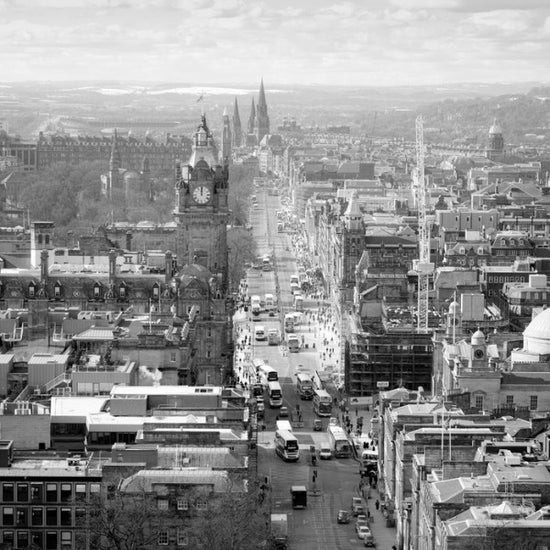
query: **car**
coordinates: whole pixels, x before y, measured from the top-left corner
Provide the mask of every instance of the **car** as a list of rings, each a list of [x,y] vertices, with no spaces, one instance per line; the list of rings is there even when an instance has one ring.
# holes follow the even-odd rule
[[[323,427],[322,422],[320,419],[316,419],[314,420],[313,429],[315,431],[322,431]]]
[[[330,448],[329,447],[323,446],[320,450],[319,455],[320,459],[329,460],[332,458],[332,452]]]
[[[342,524],[346,524],[350,523],[351,517],[351,515],[349,511],[345,510],[339,510],[337,516],[337,523]]]
[[[281,418],[288,418],[289,416],[289,412],[287,407],[284,406],[280,408],[278,417],[279,416]]]
[[[363,539],[363,541],[364,547],[375,548],[376,546],[373,534],[371,533],[366,535]]]
[[[366,517],[363,515],[361,515],[361,519],[357,519],[355,524],[355,528],[358,533],[359,528],[364,526],[368,527],[368,523]]]
[[[373,537],[370,528],[367,526],[361,526],[356,529],[358,538],[363,540],[367,537],[369,536]]]
[[[352,513],[354,516],[358,516],[360,513],[364,513],[364,511],[359,512],[359,509],[363,509],[363,503],[361,498],[359,497],[352,497],[351,507]]]

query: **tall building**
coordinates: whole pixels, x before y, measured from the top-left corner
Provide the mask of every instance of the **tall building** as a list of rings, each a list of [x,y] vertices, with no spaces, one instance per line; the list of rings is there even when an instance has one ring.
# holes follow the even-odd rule
[[[188,166],[182,167],[180,176],[176,182],[175,215],[177,224],[176,250],[179,265],[199,264],[208,269],[217,279],[223,289],[227,289],[228,265],[227,236],[226,231],[229,216],[228,201],[228,169],[219,165],[217,149],[204,115],[193,137],[192,154]]]
[[[260,143],[264,136],[270,133],[270,125],[264,88],[263,78],[262,78],[260,87],[258,103],[255,114],[254,129],[254,133],[256,136],[258,144]]]
[[[237,148],[242,146],[242,129],[239,111],[237,99],[235,96],[233,116],[232,118],[233,128],[233,147]]]
[[[112,140],[111,153],[109,163],[109,167],[108,182],[107,186],[106,195],[108,198],[112,198],[112,192],[113,188],[117,188],[119,185],[119,179],[120,175],[119,173],[121,166],[121,158],[120,153],[118,149],[117,138],[117,132],[115,128]]]
[[[493,124],[489,130],[489,134],[488,145],[486,153],[487,158],[492,159],[504,153],[504,144],[503,131],[500,125],[495,118]]]
[[[256,117],[256,110],[255,105],[254,98],[252,98],[251,108],[250,115],[248,121],[247,133],[250,135],[250,134],[254,134],[254,130]]]
[[[232,143],[232,133],[231,129],[229,116],[224,108],[223,119],[222,141],[221,156],[220,160],[223,164],[227,164],[231,161]]]

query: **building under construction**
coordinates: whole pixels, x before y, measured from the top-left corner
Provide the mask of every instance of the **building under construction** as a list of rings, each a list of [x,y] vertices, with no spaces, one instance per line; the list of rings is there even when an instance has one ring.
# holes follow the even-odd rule
[[[382,317],[377,322],[355,315],[350,318],[350,329],[345,358],[345,385],[347,394],[351,397],[363,397],[374,396],[382,389],[391,389],[403,386],[409,389],[416,389],[421,385],[427,393],[431,390],[433,351],[432,332],[418,332],[414,313],[406,306],[391,306],[383,301],[382,308]],[[430,325],[437,324],[437,318],[430,316]]]

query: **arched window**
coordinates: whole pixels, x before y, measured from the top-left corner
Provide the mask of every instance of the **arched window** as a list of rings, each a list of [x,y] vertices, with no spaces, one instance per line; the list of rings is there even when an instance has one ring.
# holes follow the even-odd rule
[[[101,296],[101,287],[100,283],[96,282],[94,285],[93,290],[93,298],[95,299],[99,299]]]
[[[38,236],[38,244],[42,244],[43,242],[43,237],[40,233]]]
[[[62,288],[60,282],[58,281],[57,280],[54,286],[54,298],[60,298],[61,296],[61,292]]]
[[[153,286],[152,291],[152,295],[155,300],[159,298],[160,294],[160,287],[158,283],[155,283]]]
[[[124,299],[126,298],[126,286],[125,284],[121,284],[119,288],[119,298]]]
[[[29,298],[34,298],[36,293],[36,287],[34,282],[31,282],[28,287],[28,294]]]

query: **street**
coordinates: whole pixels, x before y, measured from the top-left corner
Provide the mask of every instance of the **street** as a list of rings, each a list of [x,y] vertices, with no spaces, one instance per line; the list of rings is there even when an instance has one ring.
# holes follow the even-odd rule
[[[329,323],[320,322],[319,312],[323,305],[314,298],[305,299],[302,321],[295,331],[303,345],[298,353],[289,353],[283,341],[281,345],[268,345],[267,341],[254,341],[254,326],[262,325],[266,332],[271,328],[279,328],[284,339],[283,322],[284,314],[293,311],[289,276],[299,272],[289,234],[277,231],[276,211],[281,208],[280,199],[258,188],[256,192],[258,205],[251,210],[251,221],[259,255],[272,255],[273,271],[249,269],[247,273],[248,297],[270,293],[276,295],[278,311],[271,317],[266,311],[253,318],[250,311],[240,311],[235,317],[235,323],[240,342],[249,342],[248,346],[237,347],[236,364],[241,366],[241,382],[248,382],[244,366],[247,358],[263,359],[267,364],[277,370],[283,394],[283,406],[288,408],[294,434],[299,441],[300,457],[299,462],[287,463],[276,456],[274,443],[275,425],[281,409],[271,409],[265,396],[265,418],[258,421],[258,477],[268,480],[273,513],[288,513],[289,537],[288,549],[343,550],[363,547],[362,541],[356,536],[354,519],[348,524],[337,524],[336,517],[340,509],[350,510],[352,496],[359,496],[359,464],[355,458],[322,460],[318,458],[319,448],[328,445],[327,429],[329,417],[322,418],[322,431],[313,431],[313,421],[319,417],[313,411],[312,401],[301,400],[296,391],[296,374],[301,371],[312,373],[319,370],[334,337]],[[378,548],[390,549],[395,540],[395,531],[385,527],[385,521],[373,505],[377,494],[373,489],[369,510],[372,515],[371,526]],[[292,510],[289,488],[293,485],[305,485],[308,489],[308,504],[305,510]],[[316,466],[312,465],[310,446],[316,447]],[[332,416],[339,417],[340,410],[335,404]],[[318,473],[314,482],[314,469]]]

